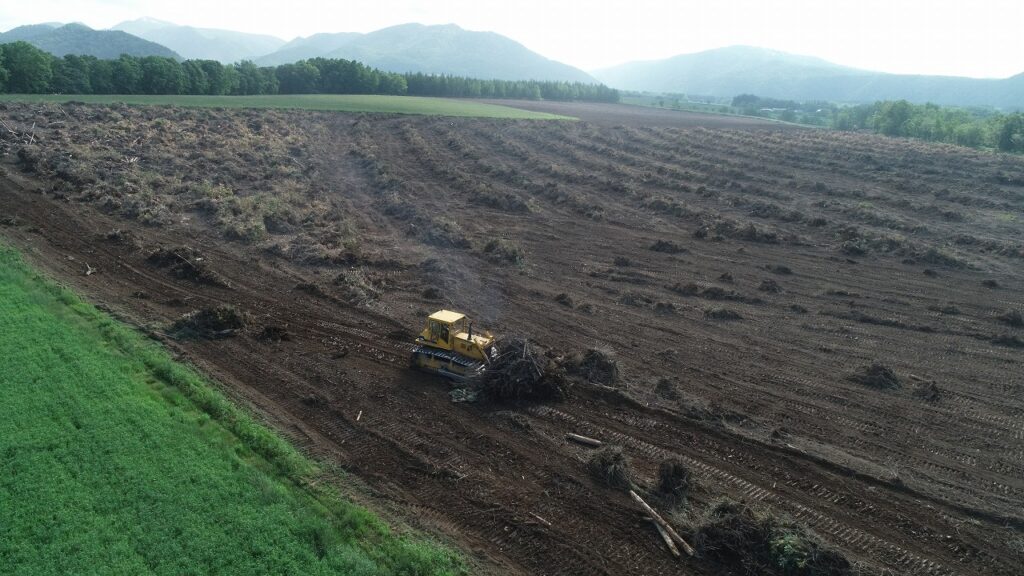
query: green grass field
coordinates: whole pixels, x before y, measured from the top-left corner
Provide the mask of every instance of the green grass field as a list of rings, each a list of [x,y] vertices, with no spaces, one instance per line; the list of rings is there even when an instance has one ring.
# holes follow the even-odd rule
[[[0,94],[0,102],[41,102],[64,103],[72,101],[103,104],[122,103],[133,105],[166,105],[196,107],[304,109],[312,110],[473,117],[521,119],[573,119],[568,117],[464,100],[405,96],[367,95],[284,95],[260,96],[129,95],[63,95],[41,94]]]
[[[0,244],[0,521],[0,574],[44,575],[49,574],[368,574],[462,574],[466,569],[457,555],[420,537],[394,534],[372,513],[351,504],[330,488],[311,488],[301,481],[319,472],[315,465],[231,404],[194,371],[173,361],[160,347],[31,271],[15,252]]]

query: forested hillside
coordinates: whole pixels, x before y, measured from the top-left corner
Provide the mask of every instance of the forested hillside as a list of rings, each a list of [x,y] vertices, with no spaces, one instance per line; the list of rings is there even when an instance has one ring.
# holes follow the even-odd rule
[[[560,81],[517,81],[495,80],[417,73],[401,74],[381,71],[350,60],[319,58],[273,67],[259,67],[249,61],[228,65],[212,60],[187,60],[180,62],[172,58],[122,56],[115,60],[73,55],[57,58],[23,41],[0,45],[0,91],[16,93],[107,94],[190,94],[209,95],[318,94],[369,94],[597,101],[618,102],[619,93],[602,85]]]

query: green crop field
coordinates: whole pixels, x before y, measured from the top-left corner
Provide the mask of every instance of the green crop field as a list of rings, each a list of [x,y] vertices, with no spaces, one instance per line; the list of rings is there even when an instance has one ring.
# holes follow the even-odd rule
[[[405,96],[367,95],[293,95],[247,96],[147,95],[64,95],[42,94],[1,94],[0,102],[48,102],[57,103],[78,102],[108,104],[119,103],[134,105],[166,105],[195,107],[303,109],[331,111],[381,113],[521,119],[573,119],[568,117],[464,100]]]
[[[161,347],[32,272],[15,252],[0,244],[0,521],[0,574],[404,574],[464,574],[464,563],[451,552],[419,536],[397,535],[369,512],[344,500],[336,491],[302,482],[321,471],[287,444],[228,402],[194,371],[173,361]]]

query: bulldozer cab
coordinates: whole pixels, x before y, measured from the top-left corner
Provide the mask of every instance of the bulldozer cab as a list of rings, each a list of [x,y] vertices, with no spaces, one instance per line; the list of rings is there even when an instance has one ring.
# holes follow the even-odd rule
[[[428,324],[421,336],[426,340],[436,345],[451,349],[452,345],[452,336],[465,331],[467,321],[465,316],[462,314],[445,310],[441,310],[428,317]]]
[[[475,332],[469,319],[462,313],[445,310],[441,310],[429,316],[426,327],[419,337],[420,343],[437,348],[452,351],[468,357],[480,360],[486,360],[488,351],[493,343],[493,336],[487,333],[480,334]]]

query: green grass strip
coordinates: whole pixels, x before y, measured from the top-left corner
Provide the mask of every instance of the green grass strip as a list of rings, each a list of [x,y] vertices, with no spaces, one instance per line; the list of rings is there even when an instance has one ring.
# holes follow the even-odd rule
[[[425,115],[519,119],[564,120],[575,120],[575,118],[465,100],[407,96],[368,95],[326,95],[212,96],[186,95],[77,95],[43,94],[0,94],[0,102],[41,102],[56,103],[79,102],[102,104],[122,103],[132,105],[165,105],[189,107],[304,109],[309,110]]]
[[[29,269],[15,251],[0,244],[0,527],[0,574],[44,575],[49,574],[296,574],[396,575],[463,574],[467,569],[458,555],[421,536],[395,534],[374,514],[349,502],[331,488],[312,488],[304,481],[319,472],[318,466],[227,400],[194,370],[174,361],[163,348]]]

